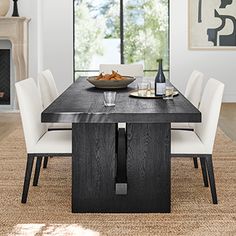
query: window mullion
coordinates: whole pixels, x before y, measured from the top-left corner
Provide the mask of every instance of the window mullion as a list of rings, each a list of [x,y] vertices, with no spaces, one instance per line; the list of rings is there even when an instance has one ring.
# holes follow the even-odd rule
[[[121,64],[124,64],[124,13],[123,4],[123,0],[120,0],[120,52],[121,60]]]

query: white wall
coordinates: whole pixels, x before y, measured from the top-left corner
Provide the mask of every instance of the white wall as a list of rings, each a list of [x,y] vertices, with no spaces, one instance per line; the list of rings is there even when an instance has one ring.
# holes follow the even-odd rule
[[[170,7],[171,11],[170,16],[171,27],[170,32],[170,63],[171,67],[170,76],[172,82],[182,91],[184,91],[186,83],[190,74],[191,74],[192,70],[197,69],[201,71],[208,77],[213,77],[221,81],[225,84],[224,102],[236,102],[236,50],[230,50],[226,51],[218,50],[206,51],[208,50],[200,51],[192,51],[188,50],[188,0],[170,0],[171,5]]]
[[[61,92],[72,83],[73,75],[73,0],[22,0],[17,2],[19,3],[19,12],[21,16],[26,16],[31,18],[30,29],[30,76],[35,77],[38,71],[42,69],[50,68],[53,72],[55,76],[56,82]],[[226,85],[225,90],[224,101],[236,102],[236,51],[192,51],[188,50],[188,36],[187,32],[188,26],[188,0],[170,0],[170,7],[171,11],[170,16],[171,27],[170,34],[170,74],[172,82],[182,91],[184,91],[186,83],[191,72],[195,69],[201,70],[208,77],[213,77],[222,81]]]
[[[61,92],[67,88],[73,81],[73,1],[63,0],[20,0],[18,3],[19,15],[31,18],[29,25],[29,76],[35,78],[37,77],[38,72],[44,69],[51,69],[54,75],[58,87]],[[12,9],[9,10],[8,16],[12,15]]]
[[[62,91],[68,87],[73,81],[73,0],[39,0],[43,2],[42,3],[42,33],[43,65],[43,69],[51,69],[56,80],[57,85],[60,91]]]

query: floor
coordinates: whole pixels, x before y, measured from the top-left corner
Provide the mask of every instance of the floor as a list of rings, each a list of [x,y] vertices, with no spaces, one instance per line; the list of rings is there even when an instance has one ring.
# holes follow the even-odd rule
[[[236,141],[236,103],[226,103],[222,105],[221,113],[219,121],[219,125],[221,129],[225,132],[225,134],[233,140]]]
[[[0,113],[0,140],[4,139],[4,137],[5,137],[14,131],[14,130],[21,122],[20,116],[19,113]]]
[[[226,135],[231,138],[231,139],[236,141],[236,103],[224,103],[222,106],[221,113],[219,121],[219,125]],[[1,140],[7,135],[11,133],[20,123],[20,117],[18,113],[0,113],[0,140]]]
[[[0,235],[56,235],[125,236],[174,236],[178,235],[187,236],[192,236],[205,235],[209,236],[230,235],[236,235],[236,190],[236,143],[226,136],[220,128],[217,132],[213,157],[219,204],[217,205],[212,204],[211,199],[210,189],[203,186],[201,168],[194,169],[192,159],[182,158],[174,158],[171,162],[171,214],[77,214],[71,213],[71,157],[50,158],[47,169],[41,169],[39,185],[34,187],[31,183],[27,204],[20,204],[26,159],[26,153],[24,140],[22,130],[19,125],[16,129],[15,124],[19,119],[14,122],[14,114],[9,119],[6,115],[2,123],[8,123],[8,128],[13,131],[0,142]],[[87,231],[85,232],[77,233],[81,231]]]

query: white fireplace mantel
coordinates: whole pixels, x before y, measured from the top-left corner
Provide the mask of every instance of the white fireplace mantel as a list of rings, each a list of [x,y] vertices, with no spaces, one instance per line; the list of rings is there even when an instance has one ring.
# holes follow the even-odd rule
[[[28,24],[30,20],[24,17],[0,17],[0,41],[1,39],[5,40],[6,39],[10,41],[12,45],[12,53],[13,61],[15,68],[15,80],[18,81],[25,79],[28,77]]]

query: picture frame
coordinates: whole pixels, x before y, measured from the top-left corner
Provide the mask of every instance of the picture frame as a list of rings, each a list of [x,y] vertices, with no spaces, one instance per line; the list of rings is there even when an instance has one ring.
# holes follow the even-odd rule
[[[188,41],[188,46],[190,50],[236,50],[236,0],[190,0],[188,2]]]

